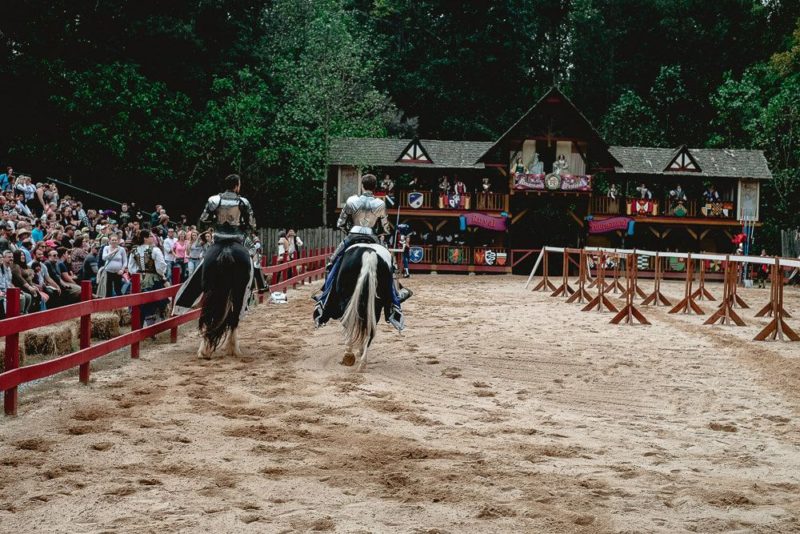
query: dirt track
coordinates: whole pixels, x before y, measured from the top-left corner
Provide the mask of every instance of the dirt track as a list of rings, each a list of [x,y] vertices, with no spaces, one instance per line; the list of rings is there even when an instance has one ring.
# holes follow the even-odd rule
[[[749,327],[708,327],[696,316],[668,316],[663,309],[644,309],[652,327],[611,327],[608,313],[580,313],[578,306],[522,289],[524,277],[417,276],[409,284],[417,293],[407,306],[409,327],[402,338],[382,325],[365,375],[337,365],[342,352],[337,324],[314,332],[310,326],[310,288],[291,291],[288,306],[261,306],[246,320],[242,336],[243,358],[203,361],[195,359],[196,336],[183,336],[179,344],[151,346],[138,362],[94,373],[92,386],[82,387],[70,378],[22,395],[21,417],[0,422],[0,530],[7,532],[169,532],[173,531],[242,532],[333,531],[342,532],[628,532],[729,531],[798,532],[800,525],[800,344],[749,342],[765,320],[754,320],[752,309],[742,312]],[[748,290],[741,293],[752,306],[765,304],[769,290]],[[800,293],[787,288],[787,309],[800,317]],[[668,285],[666,294],[677,297],[681,286]]]

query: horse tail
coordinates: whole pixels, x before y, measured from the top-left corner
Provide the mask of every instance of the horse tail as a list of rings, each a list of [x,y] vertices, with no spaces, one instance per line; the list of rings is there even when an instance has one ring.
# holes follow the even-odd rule
[[[368,250],[362,256],[361,269],[352,295],[342,317],[341,322],[344,329],[346,343],[350,346],[365,348],[373,339],[377,322],[375,306],[378,276],[377,277],[378,256],[374,251]]]
[[[204,290],[201,305],[201,314],[199,320],[199,328],[212,350],[216,349],[226,334],[237,327],[239,322],[239,315],[235,300],[234,287],[236,280],[233,268],[236,262],[232,252],[232,246],[222,246],[219,256],[203,263],[202,273]]]

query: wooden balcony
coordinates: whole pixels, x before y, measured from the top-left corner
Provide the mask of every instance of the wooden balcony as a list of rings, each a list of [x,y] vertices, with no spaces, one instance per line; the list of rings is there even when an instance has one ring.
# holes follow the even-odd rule
[[[736,215],[735,202],[725,201],[712,205],[694,199],[678,202],[668,199],[654,199],[646,201],[636,198],[627,198],[619,197],[612,199],[606,196],[595,196],[591,198],[590,212],[594,215],[622,215],[645,218],[650,217],[667,218],[676,220],[684,219],[735,220]]]
[[[500,193],[479,193],[475,194],[465,193],[456,198],[442,194],[437,191],[399,190],[397,197],[400,208],[411,213],[417,211],[428,216],[432,210],[439,212],[443,215],[450,212],[456,215],[460,211],[493,211],[500,212],[509,210],[509,195]],[[411,193],[416,193],[413,199]]]

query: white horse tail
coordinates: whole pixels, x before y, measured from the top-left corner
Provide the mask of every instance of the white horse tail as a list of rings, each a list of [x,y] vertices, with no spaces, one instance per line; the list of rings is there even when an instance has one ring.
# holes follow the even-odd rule
[[[376,252],[368,250],[361,257],[362,263],[360,272],[353,293],[341,319],[341,323],[344,329],[347,346],[357,347],[362,350],[366,348],[374,336],[375,329],[377,322],[375,304],[377,289],[377,275],[378,257]],[[366,288],[366,295],[363,294]]]

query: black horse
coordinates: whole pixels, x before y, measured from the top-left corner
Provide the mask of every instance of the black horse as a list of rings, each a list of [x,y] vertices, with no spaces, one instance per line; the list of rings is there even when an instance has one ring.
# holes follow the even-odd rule
[[[253,265],[247,249],[236,240],[225,240],[213,244],[206,253],[202,262],[198,268],[180,290],[176,298],[176,305],[182,308],[191,308],[200,297],[201,312],[199,320],[199,327],[202,337],[198,353],[200,358],[209,358],[224,340],[227,354],[240,356],[241,352],[238,345],[237,332],[240,318],[246,308],[246,304],[253,279]]]
[[[375,335],[376,327],[382,311],[386,317],[391,311],[392,302],[391,273],[392,259],[388,250],[381,245],[361,243],[353,245],[344,252],[337,269],[331,290],[324,304],[323,316],[327,319],[339,319],[344,329],[346,349],[342,364],[352,366],[355,362],[355,350],[359,350],[360,358],[357,371],[363,371],[367,361],[367,351]]]

